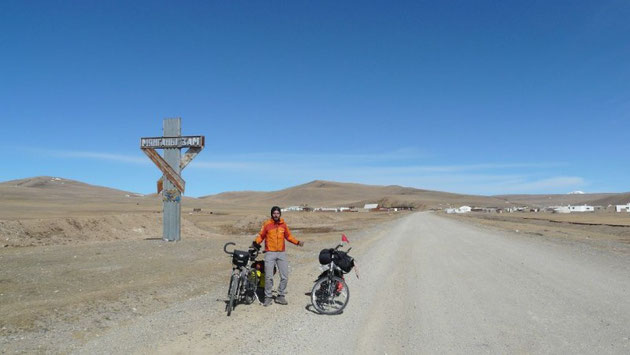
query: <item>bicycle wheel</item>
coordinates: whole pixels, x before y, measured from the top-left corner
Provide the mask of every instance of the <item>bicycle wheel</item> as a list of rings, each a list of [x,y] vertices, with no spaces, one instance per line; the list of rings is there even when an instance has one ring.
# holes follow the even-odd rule
[[[335,276],[330,279],[326,276],[319,279],[314,286],[311,293],[311,301],[313,306],[319,313],[326,314],[337,314],[341,313],[348,303],[350,295],[348,287],[344,280],[336,276]]]
[[[227,298],[229,299],[231,294],[233,281],[232,282],[232,277],[231,275],[230,280],[227,293]],[[225,311],[227,312],[230,305],[229,301],[228,303],[227,301]]]
[[[229,293],[229,298],[228,303],[226,307],[227,312],[227,316],[230,316],[232,311],[236,304],[236,300],[239,283],[239,277],[238,273],[233,273],[231,279]]]

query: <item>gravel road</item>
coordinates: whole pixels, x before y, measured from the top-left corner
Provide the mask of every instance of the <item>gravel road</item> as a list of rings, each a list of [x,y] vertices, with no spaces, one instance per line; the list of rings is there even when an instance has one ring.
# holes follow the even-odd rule
[[[310,310],[308,293],[318,273],[317,256],[321,248],[331,246],[331,241],[305,245],[311,252],[299,259],[289,251],[292,267],[289,284],[288,306],[273,305],[265,308],[258,304],[238,306],[229,318],[223,312],[230,265],[226,258],[225,285],[209,286],[208,293],[113,329],[86,344],[78,353],[292,353],[367,353],[374,354],[409,353],[577,353],[630,354],[630,261],[627,254],[618,254],[595,249],[580,243],[561,243],[542,237],[491,231],[428,213],[416,213],[404,218],[379,225],[350,236],[353,256],[358,260],[360,280],[352,273],[346,276],[351,293],[351,299],[343,314],[332,316],[319,315]]]

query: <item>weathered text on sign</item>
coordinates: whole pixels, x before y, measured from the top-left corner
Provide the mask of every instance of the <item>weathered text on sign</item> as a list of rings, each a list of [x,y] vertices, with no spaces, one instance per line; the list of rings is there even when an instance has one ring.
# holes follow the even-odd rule
[[[204,148],[204,136],[181,136],[179,137],[153,137],[141,138],[140,148],[164,149],[167,148],[178,148],[191,147]]]
[[[181,118],[166,118],[163,122],[163,137],[149,137],[141,138],[140,148],[155,164],[163,174],[158,183],[158,193],[162,191],[163,211],[163,240],[176,241],[181,240],[181,197],[185,187],[185,182],[181,176],[181,172],[203,148],[205,143],[205,136],[181,136]],[[188,148],[185,155],[181,158],[181,148]],[[157,149],[164,149],[164,157],[158,153]]]

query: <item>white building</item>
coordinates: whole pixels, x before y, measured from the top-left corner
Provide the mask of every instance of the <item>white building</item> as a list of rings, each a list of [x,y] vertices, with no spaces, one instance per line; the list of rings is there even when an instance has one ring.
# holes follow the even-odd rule
[[[616,205],[616,212],[630,212],[630,203],[626,204],[628,205]]]
[[[449,208],[445,209],[445,212],[449,214],[456,213],[466,213],[471,212],[471,207],[467,206],[462,206],[458,208]]]
[[[555,206],[557,207],[553,207],[553,212],[556,213],[570,213],[571,211],[568,206]]]
[[[364,207],[364,209],[369,210],[376,209],[378,208],[378,204],[365,204]]]
[[[339,211],[337,207],[317,207],[319,208],[315,208],[314,211],[319,212],[337,212]]]
[[[302,211],[305,209],[301,206],[288,206],[290,207],[282,208],[281,210],[282,212],[291,211]]]
[[[568,208],[570,212],[594,212],[594,210],[595,210],[593,206],[584,205],[580,206],[570,206],[569,204]]]

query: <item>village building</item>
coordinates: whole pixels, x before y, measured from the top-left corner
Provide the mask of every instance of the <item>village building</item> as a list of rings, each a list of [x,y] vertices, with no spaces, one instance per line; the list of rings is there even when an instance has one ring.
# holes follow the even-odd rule
[[[553,212],[556,213],[569,213],[571,212],[568,206],[554,206],[556,207],[552,207]]]
[[[319,207],[314,209],[315,212],[338,212],[338,208],[336,207]]]
[[[596,208],[593,206],[588,205],[574,206],[569,205],[567,206],[550,206],[545,209],[546,211],[550,211],[554,213],[565,213],[580,212],[578,213],[585,212],[594,212]]]
[[[516,212],[526,212],[530,210],[530,208],[526,206],[515,206],[511,207],[506,207],[504,211],[507,212],[511,213]]]
[[[445,212],[449,214],[456,213],[460,214],[461,213],[467,213],[471,212],[472,208],[469,206],[462,206],[458,208],[449,208],[445,209]]]
[[[473,212],[478,212],[491,213],[495,213],[497,212],[499,208],[497,207],[485,207],[475,206],[471,208],[472,213]]]
[[[391,209],[390,210],[396,211],[400,211],[407,210],[411,211],[415,208],[412,206],[393,206],[389,208]]]
[[[616,212],[630,212],[630,203],[629,203],[625,205],[616,205]]]
[[[570,205],[568,206],[569,212],[594,212],[595,208],[592,206],[585,205],[579,206],[572,206]]]
[[[371,203],[373,204],[365,204],[363,208],[359,211],[365,212],[376,211],[378,211],[379,207],[379,204],[375,203],[377,204]]]

